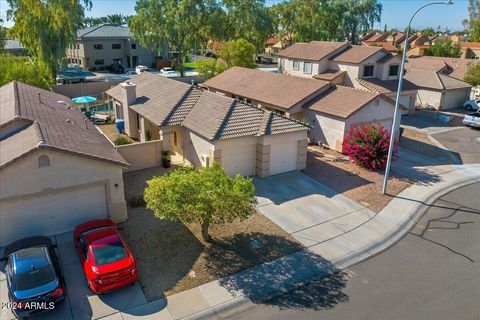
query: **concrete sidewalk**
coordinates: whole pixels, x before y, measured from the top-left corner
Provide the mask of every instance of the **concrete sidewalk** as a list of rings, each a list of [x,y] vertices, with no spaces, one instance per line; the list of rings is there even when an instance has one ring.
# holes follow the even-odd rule
[[[473,165],[428,167],[422,168],[403,166],[397,166],[397,170],[411,170],[415,172],[422,170],[422,181],[405,190],[393,199],[387,207],[377,214],[368,212],[362,207],[356,207],[347,200],[329,195],[329,190],[316,186],[308,180],[300,179],[301,183],[308,182],[303,191],[305,196],[323,197],[322,201],[330,201],[330,204],[320,204],[316,208],[320,210],[330,205],[345,210],[347,216],[357,209],[369,219],[358,219],[355,227],[351,222],[346,229],[342,222],[342,215],[320,223],[312,215],[312,206],[305,210],[296,213],[298,222],[304,223],[311,222],[313,228],[323,224],[322,234],[312,233],[316,238],[311,243],[305,240],[304,233],[299,233],[296,224],[286,224],[286,228],[295,237],[308,247],[304,250],[273,261],[175,295],[116,313],[101,319],[223,319],[252,307],[258,302],[291,290],[312,279],[325,276],[337,270],[350,266],[376,254],[394,244],[410,229],[421,216],[428,205],[432,204],[436,198],[461,186],[480,181],[480,164]],[[269,207],[295,200],[294,198],[282,200],[282,195],[274,192],[274,199],[260,198],[259,210],[269,216],[273,214]],[[298,197],[302,197],[298,188]],[[344,230],[339,235],[337,230]],[[307,201],[302,204],[308,206]]]

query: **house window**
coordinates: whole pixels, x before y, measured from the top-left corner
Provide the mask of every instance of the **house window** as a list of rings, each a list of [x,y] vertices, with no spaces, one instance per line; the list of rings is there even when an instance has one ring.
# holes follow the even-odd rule
[[[95,65],[104,65],[104,59],[96,59],[94,62]]]
[[[399,70],[399,66],[398,64],[396,65],[390,65],[389,70],[389,76],[398,76]]]
[[[131,49],[136,49],[136,44],[134,43],[131,44]]]
[[[176,131],[172,132],[174,133],[173,138],[174,136],[174,145],[177,146],[177,135]]]
[[[94,44],[93,46],[95,50],[102,50],[103,48],[103,44]]]
[[[295,70],[299,70],[300,62],[298,61],[293,61],[293,69]]]
[[[246,102],[250,104],[251,104],[251,99],[247,99]]]
[[[374,75],[374,65],[366,65],[364,66],[363,77],[373,77]]]
[[[121,44],[112,44],[112,49],[121,49]]]
[[[76,47],[78,49],[80,49],[80,44],[77,44]]]
[[[304,62],[303,69],[303,73],[306,74],[311,74],[312,72],[312,63],[310,62]]]
[[[50,165],[49,157],[45,155],[43,155],[38,158],[38,164],[39,168],[45,167],[49,167]]]

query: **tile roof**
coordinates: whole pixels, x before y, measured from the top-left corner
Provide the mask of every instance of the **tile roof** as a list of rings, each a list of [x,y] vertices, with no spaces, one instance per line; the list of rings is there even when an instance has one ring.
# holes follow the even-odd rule
[[[462,80],[464,79],[466,71],[467,71],[469,64],[475,64],[479,61],[471,59],[456,58],[442,57],[424,56],[413,58],[408,58],[406,66],[406,70],[424,70],[441,71],[445,70],[447,73],[443,73],[451,77]]]
[[[311,96],[328,85],[328,82],[317,80],[297,77],[245,68],[234,67],[206,81],[203,85],[209,88],[225,92],[282,108],[287,110]]]
[[[276,56],[296,59],[317,61],[321,60],[331,54],[342,48],[347,46],[349,44],[342,42],[337,42],[315,41],[311,41],[308,43],[296,43],[289,47],[280,51]]]
[[[419,87],[443,90],[444,89],[451,89],[468,88],[473,86],[461,80],[450,77],[446,75],[441,74],[434,71],[424,70],[411,70],[405,74],[405,79],[413,83]]]
[[[383,51],[383,48],[379,47],[375,47],[363,46],[352,45],[345,50],[331,58],[332,61],[337,62],[356,63],[360,63],[374,55],[379,52]]]
[[[401,58],[396,54],[387,53],[385,56],[375,62],[380,63],[384,63],[391,60],[391,59],[396,58],[400,61],[401,61]]]
[[[319,74],[314,76],[315,79],[323,80],[327,81],[331,81],[342,75],[346,73],[346,71],[338,70],[331,70],[329,69]]]
[[[377,42],[382,41],[390,35],[390,33],[386,32],[388,33],[377,34],[370,37],[365,41],[367,42]]]
[[[77,31],[77,39],[81,38],[85,39],[86,38],[128,38],[132,37],[132,35],[129,27],[125,26],[121,26],[109,24],[102,24],[100,25],[94,26],[81,29]]]
[[[480,42],[460,42],[461,49],[462,48],[480,48]]]
[[[268,112],[260,108],[217,93],[202,90],[179,81],[156,75],[143,76],[145,72],[132,80],[137,86],[137,98],[141,94],[136,103],[129,107],[159,126],[166,126],[181,125],[210,140],[217,140],[248,136],[256,136],[278,134],[288,132],[308,130],[308,126],[294,120],[276,114],[266,117]],[[114,94],[118,94],[118,90],[113,90]],[[106,92],[111,94],[112,89]],[[315,82],[319,80],[309,80]]]
[[[4,138],[1,142],[11,153],[5,157],[9,160],[1,165],[6,165],[24,153],[36,142],[38,148],[44,148],[71,153],[124,166],[128,164],[109,142],[85,117],[77,107],[68,108],[57,101],[64,101],[71,106],[75,105],[65,96],[18,82],[14,81],[0,88],[0,133],[2,128],[6,131],[15,121],[21,121],[27,128],[8,137]],[[24,142],[27,146],[22,146]],[[17,149],[13,148],[17,144]]]
[[[342,86],[333,86],[327,90],[305,106],[309,109],[315,111],[342,118],[346,119],[375,99],[381,97],[379,93]]]
[[[367,78],[363,79],[357,79],[358,82],[364,87],[372,91],[380,93],[384,93],[397,92],[398,84],[398,80],[383,80],[376,78]],[[414,84],[409,81],[404,79],[402,86],[402,91],[416,90],[418,88]]]
[[[376,46],[381,47],[387,51],[391,52],[395,52],[399,49],[390,42],[382,41],[384,42],[379,42],[371,43],[370,46]]]
[[[3,167],[24,156],[32,151],[36,150],[39,145],[43,143],[40,128],[37,122],[34,122],[28,126],[21,131],[0,141],[0,167]]]

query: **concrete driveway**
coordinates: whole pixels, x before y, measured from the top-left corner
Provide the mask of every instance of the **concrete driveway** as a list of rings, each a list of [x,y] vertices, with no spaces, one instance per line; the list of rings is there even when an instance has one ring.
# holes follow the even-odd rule
[[[348,232],[371,219],[376,213],[356,202],[351,200],[300,172],[293,172],[260,179],[254,180],[257,191],[258,210],[267,217],[285,230],[307,247],[311,247]]]
[[[67,288],[67,298],[64,304],[57,309],[28,319],[36,320],[45,319],[65,320],[96,319],[106,317],[112,314],[112,319],[122,319],[120,314],[113,315],[119,311],[130,309],[143,304],[147,303],[144,295],[138,283],[112,292],[99,295],[94,294],[86,287],[86,279],[76,251],[74,247],[71,233],[54,236],[51,238],[58,246],[59,255],[62,266]],[[2,264],[0,275],[0,302],[7,302],[8,300],[5,276],[4,271],[4,267]],[[15,319],[10,310],[3,308],[0,312],[0,319],[5,320]]]
[[[466,127],[462,127],[451,131],[434,134],[432,136],[447,149],[458,154],[463,164],[476,163],[480,163],[480,130]]]

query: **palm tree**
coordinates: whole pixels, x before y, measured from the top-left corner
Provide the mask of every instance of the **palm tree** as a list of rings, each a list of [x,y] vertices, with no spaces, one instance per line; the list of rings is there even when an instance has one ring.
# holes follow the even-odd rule
[[[127,17],[126,17],[121,14],[111,14],[113,15],[108,15],[106,18],[106,23],[107,23],[119,26],[127,23]]]

